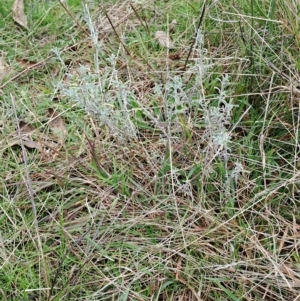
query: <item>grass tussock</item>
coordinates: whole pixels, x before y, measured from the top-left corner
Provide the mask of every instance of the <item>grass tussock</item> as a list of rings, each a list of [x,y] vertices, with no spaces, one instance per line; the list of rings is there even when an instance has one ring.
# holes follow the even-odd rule
[[[0,177],[0,292],[1,300],[198,300],[298,300],[300,284],[299,227],[300,172],[299,167],[299,43],[297,5],[295,1],[240,2],[233,6],[230,1],[199,3],[195,1],[108,1],[99,6],[87,1],[35,1],[24,6],[30,30],[21,29],[9,16],[13,1],[7,0],[0,3],[1,60]],[[198,22],[202,11],[204,20]]]

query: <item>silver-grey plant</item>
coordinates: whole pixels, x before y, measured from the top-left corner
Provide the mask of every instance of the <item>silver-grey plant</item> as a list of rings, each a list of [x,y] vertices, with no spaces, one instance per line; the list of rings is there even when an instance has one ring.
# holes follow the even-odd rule
[[[100,75],[91,71],[87,66],[82,66],[78,69],[76,74],[67,74],[68,81],[67,85],[62,83],[59,87],[62,95],[66,97],[71,101],[77,103],[80,107],[84,108],[86,112],[96,117],[99,122],[108,128],[112,136],[123,141],[125,138],[136,136],[136,129],[130,118],[129,109],[130,100],[135,97],[129,86],[118,79],[118,73],[115,66],[116,60],[116,56],[110,56],[108,59],[109,66],[105,67],[103,73]]]

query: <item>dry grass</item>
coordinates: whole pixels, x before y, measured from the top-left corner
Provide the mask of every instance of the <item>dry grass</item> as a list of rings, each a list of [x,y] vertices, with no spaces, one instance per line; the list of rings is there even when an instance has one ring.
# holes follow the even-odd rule
[[[251,7],[242,2],[237,8],[225,2],[207,5],[203,24],[186,69],[182,70],[189,51],[201,8],[197,2],[184,3],[179,1],[157,4],[151,1],[141,4],[124,1],[87,11],[72,2],[67,8],[77,23],[57,3],[33,17],[30,25],[37,31],[25,34],[14,28],[4,38],[5,58],[13,73],[2,81],[0,149],[0,194],[0,250],[1,284],[0,295],[3,300],[215,300],[298,300],[300,283],[299,230],[299,88],[295,84],[299,78],[297,54],[299,50],[298,18],[293,18],[296,5],[293,1],[271,1]],[[42,16],[51,20],[48,14],[54,12],[68,23],[50,51],[48,43],[37,52],[33,43],[41,34],[46,42],[54,39],[56,28],[40,24]],[[167,31],[173,19],[177,19],[177,24],[170,34],[176,48],[171,50],[160,47],[154,37],[155,30]],[[64,138],[55,136],[53,121],[59,119],[64,125]],[[32,129],[26,132],[20,125],[20,121]],[[20,52],[25,66],[19,70]],[[13,35],[21,42],[10,45]],[[37,68],[29,64],[29,60],[39,64]],[[3,4],[0,11],[4,17],[6,11]],[[28,139],[36,144],[28,148]]]

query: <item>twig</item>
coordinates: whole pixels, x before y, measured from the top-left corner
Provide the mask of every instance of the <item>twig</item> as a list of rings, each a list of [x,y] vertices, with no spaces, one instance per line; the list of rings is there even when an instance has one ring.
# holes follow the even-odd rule
[[[244,29],[243,29],[241,24],[241,20],[239,20],[239,23],[238,21],[241,37],[241,38],[243,42],[243,43],[247,48],[247,44],[246,39],[244,33]]]
[[[38,244],[38,248],[41,256],[45,283],[46,286],[49,287],[49,282],[47,274],[47,270],[45,260],[43,253],[43,251],[41,239],[39,231],[36,207],[34,197],[34,192],[32,186],[32,182],[30,176],[26,151],[22,137],[20,126],[18,120],[15,102],[15,100],[12,94],[10,94],[10,96],[12,103],[14,113],[17,126],[17,130],[20,141],[20,143],[22,151],[23,161],[25,166],[26,178],[26,186],[29,193],[32,209],[33,216],[33,220],[35,228]]]
[[[139,20],[141,23],[145,28],[149,35],[150,35],[150,32],[147,22],[145,22],[145,25],[142,21],[142,19],[136,10],[132,3],[129,3],[129,4],[133,10],[136,16]]]
[[[117,32],[110,18],[105,10],[104,9],[104,13],[110,24],[117,38],[125,50],[128,56],[129,55],[130,57],[130,53],[120,37]]]
[[[89,36],[89,33],[85,30],[87,29],[84,29],[78,21],[71,13],[68,9],[61,1],[62,0],[58,0],[58,1],[63,8],[66,12],[74,21],[84,33],[88,36]]]
[[[57,54],[53,53],[41,61],[29,66],[14,76],[12,77],[0,86],[0,89],[2,89],[11,82],[15,80],[20,77],[20,76],[33,69],[43,64],[48,60],[56,55]],[[82,43],[83,42],[79,42],[75,44],[74,45],[65,47],[62,51],[63,52],[67,51],[68,50],[73,48],[73,47],[78,45]]]
[[[110,24],[117,38],[121,44],[124,48],[127,54],[130,58],[134,58],[133,57],[126,46],[121,39],[118,34],[115,27],[112,22],[110,18],[105,10],[106,9],[103,9],[104,13]],[[145,58],[140,55],[141,54],[135,54],[137,55],[141,58],[152,71],[154,71],[152,67]]]
[[[59,296],[60,292],[51,298],[52,295],[54,290],[54,287],[58,280],[58,278],[62,270],[64,261],[71,252],[71,250],[75,248],[77,245],[79,248],[79,243],[84,239],[91,230],[93,226],[93,224],[91,224],[91,225],[88,229],[79,239],[74,241],[70,247],[62,257],[60,261],[53,280],[51,285],[50,294],[47,300],[48,301],[56,300],[56,297]],[[84,260],[82,264],[74,274],[76,275],[74,277],[74,275],[67,280],[62,287],[62,291],[63,290],[73,281],[76,276],[77,277],[75,280],[77,279],[79,274],[87,263],[91,261],[92,257],[92,254],[88,255],[85,260]]]
[[[183,71],[186,70],[186,67],[192,51],[194,45],[196,41],[196,36],[197,38],[198,31],[202,23],[204,16],[206,5],[206,0],[203,5],[201,14],[197,27],[192,43],[190,47],[189,52],[184,65],[183,70]]]

